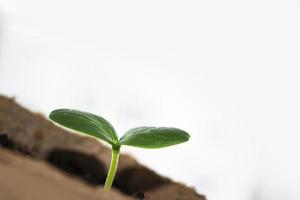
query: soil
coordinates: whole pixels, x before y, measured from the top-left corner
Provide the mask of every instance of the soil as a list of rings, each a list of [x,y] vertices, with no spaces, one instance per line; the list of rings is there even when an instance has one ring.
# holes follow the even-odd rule
[[[0,200],[112,200],[110,199],[119,200],[130,200],[133,199],[115,190],[108,193],[104,192],[102,188],[90,187],[82,182],[74,180],[74,178],[67,176],[62,172],[42,161],[30,159],[10,151],[2,150],[0,152],[0,196]]]
[[[59,195],[49,199],[92,199],[95,197],[101,197],[111,199],[125,199],[166,200],[205,200],[204,196],[197,193],[194,189],[161,176],[152,170],[140,164],[130,156],[122,154],[120,157],[119,166],[114,184],[114,189],[109,192],[103,192],[102,188],[110,162],[110,149],[95,139],[71,132],[56,126],[40,114],[31,112],[16,103],[14,99],[0,96],[0,173],[2,178],[6,174],[4,171],[6,165],[7,170],[13,170],[7,178],[12,182],[16,181],[23,177],[18,183],[18,187],[14,189],[6,185],[6,180],[1,178],[0,181],[0,195],[4,194],[8,195],[6,199],[24,199],[28,200],[39,199],[47,199],[43,197],[53,193]],[[1,162],[2,154],[6,156],[8,160],[16,161],[14,167]],[[28,193],[28,198],[21,198],[25,190],[31,188],[36,188],[36,186],[41,189]],[[86,191],[81,194],[75,195],[74,188],[78,191]],[[44,198],[34,198],[39,195]],[[59,174],[59,181],[56,179],[58,175],[55,174]],[[31,168],[30,165],[39,167]],[[91,195],[85,197],[79,195]],[[96,191],[91,194],[90,190]],[[28,169],[31,169],[28,175]],[[78,190],[79,187],[84,189]]]

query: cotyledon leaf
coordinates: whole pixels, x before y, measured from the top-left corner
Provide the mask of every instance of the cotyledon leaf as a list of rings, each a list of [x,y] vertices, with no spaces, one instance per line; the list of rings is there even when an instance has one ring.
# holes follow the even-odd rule
[[[53,111],[52,111],[49,116],[50,119],[59,124],[71,129],[90,135],[96,137],[105,141],[112,145],[117,143],[118,142],[118,138],[116,133],[113,127],[108,121],[101,117],[90,113],[72,109],[58,109]]]
[[[159,127],[138,127],[129,130],[125,134],[120,140],[120,145],[125,145],[144,148],[160,148],[169,146],[174,145],[188,141],[190,137],[188,133],[184,131],[177,128]]]

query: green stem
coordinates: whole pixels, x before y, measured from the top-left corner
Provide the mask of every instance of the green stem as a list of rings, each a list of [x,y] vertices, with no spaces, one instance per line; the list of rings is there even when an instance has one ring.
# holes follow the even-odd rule
[[[112,146],[112,153],[111,162],[109,170],[105,183],[104,188],[106,191],[110,190],[111,187],[117,170],[119,155],[120,150],[120,146]]]

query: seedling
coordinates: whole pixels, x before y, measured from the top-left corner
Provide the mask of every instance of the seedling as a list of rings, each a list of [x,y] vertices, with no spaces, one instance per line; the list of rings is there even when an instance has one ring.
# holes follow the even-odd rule
[[[111,187],[116,173],[118,162],[119,155],[121,146],[124,145],[136,147],[153,149],[156,148],[161,148],[182,143],[188,141],[190,137],[188,133],[182,130],[176,128],[158,127],[139,127],[128,130],[123,136],[119,139],[113,127],[108,121],[101,117],[87,112],[83,112],[78,110],[68,109],[59,109],[51,112],[49,118],[55,122],[66,127],[100,139],[110,144],[112,148],[112,155],[111,162],[107,177],[104,186],[105,190],[109,190]]]

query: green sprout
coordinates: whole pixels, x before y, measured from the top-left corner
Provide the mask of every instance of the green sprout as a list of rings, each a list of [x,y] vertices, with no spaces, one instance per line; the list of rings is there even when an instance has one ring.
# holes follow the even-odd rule
[[[158,127],[139,127],[128,130],[123,136],[119,139],[113,127],[108,121],[101,117],[87,112],[83,112],[78,110],[68,109],[58,109],[50,112],[49,118],[55,122],[66,127],[80,132],[97,138],[102,140],[110,144],[112,148],[112,155],[111,162],[107,177],[105,183],[104,188],[106,191],[110,189],[113,183],[114,178],[117,170],[118,162],[119,155],[121,146],[126,145],[136,147],[152,149],[155,148],[160,148],[178,144],[188,141],[190,137],[188,133],[182,130],[176,128]]]

